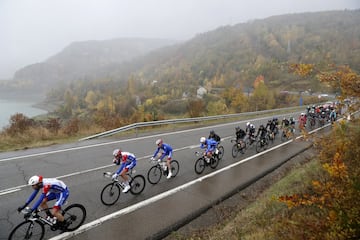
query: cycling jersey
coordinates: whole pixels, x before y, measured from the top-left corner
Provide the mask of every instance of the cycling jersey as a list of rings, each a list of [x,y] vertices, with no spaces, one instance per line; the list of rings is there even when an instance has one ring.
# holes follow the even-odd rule
[[[212,139],[219,143],[221,140],[220,136],[215,133],[212,135],[210,134],[208,138],[211,139]]]
[[[264,128],[259,128],[257,133],[256,136],[259,136],[260,133],[260,138],[264,138],[266,136],[267,130],[263,127]]]
[[[213,139],[206,139],[204,144],[203,142],[200,146],[201,149],[204,149],[206,146],[206,150],[205,153],[207,154],[208,152],[212,152],[214,151],[216,146],[217,146],[217,142]]]
[[[136,166],[136,158],[134,154],[127,152],[122,152],[121,160],[121,164],[119,168],[115,173],[118,174],[120,174],[124,168],[127,172],[130,168],[131,169]]]
[[[37,201],[31,209],[33,211],[39,207],[42,202],[45,198],[49,201],[56,199],[58,201],[54,204],[54,208],[60,209],[68,197],[69,195],[69,191],[67,187],[64,182],[55,178],[44,178],[42,183],[42,187],[43,191],[41,195]],[[41,189],[36,189],[38,190],[34,190],[34,191],[26,202],[27,206],[35,197],[40,190]]]
[[[158,154],[160,150],[163,150],[163,152],[160,158],[160,160],[164,160],[162,159],[166,156],[168,156],[168,159],[171,159],[172,155],[172,151],[173,151],[172,147],[168,144],[164,143],[162,143],[160,147],[158,147],[153,156],[154,157]]]
[[[242,129],[238,129],[240,130],[236,131],[236,136],[237,140],[242,139],[246,136],[246,132]]]

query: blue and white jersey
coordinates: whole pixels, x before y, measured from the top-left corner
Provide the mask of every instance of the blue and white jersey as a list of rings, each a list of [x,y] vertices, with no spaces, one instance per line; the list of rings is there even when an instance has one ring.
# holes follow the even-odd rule
[[[67,197],[69,193],[69,192],[67,187],[64,182],[55,178],[44,178],[42,182],[42,186],[40,189],[34,191],[27,201],[26,200],[26,205],[28,205],[35,197],[42,187],[43,190],[43,191],[39,198],[32,208],[32,210],[34,210],[38,208],[45,197],[47,197],[51,194],[55,194],[59,196],[60,198],[64,193]]]
[[[122,152],[121,160],[121,164],[119,168],[116,172],[118,174],[120,174],[124,168],[129,169],[131,169],[136,166],[136,160],[137,162],[135,155],[132,153],[126,152]]]
[[[201,143],[200,148],[203,149],[206,147],[206,155],[209,151],[210,152],[214,151],[216,146],[217,146],[217,141],[216,141],[213,139],[207,139],[206,138],[205,143]]]

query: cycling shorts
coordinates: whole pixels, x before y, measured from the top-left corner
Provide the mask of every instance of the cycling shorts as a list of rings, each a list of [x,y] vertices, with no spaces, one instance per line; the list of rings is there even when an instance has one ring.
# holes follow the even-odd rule
[[[57,200],[54,205],[54,208],[60,209],[61,207],[66,201],[69,195],[69,191],[67,187],[64,192],[57,193],[51,192],[50,192],[46,195],[46,199],[49,201],[51,201],[57,199]]]

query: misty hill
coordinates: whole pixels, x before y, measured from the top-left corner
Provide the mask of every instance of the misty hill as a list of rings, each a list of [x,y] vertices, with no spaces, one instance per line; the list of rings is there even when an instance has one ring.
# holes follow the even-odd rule
[[[58,82],[69,82],[73,80],[85,79],[92,80],[97,78],[106,76],[109,69],[113,69],[123,63],[144,55],[158,48],[176,43],[172,40],[156,39],[137,39],[125,38],[123,39],[116,39],[100,41],[95,41],[75,42],[71,44],[62,51],[46,60],[45,62],[33,64],[25,67],[17,71],[14,76],[14,81],[28,83],[31,85],[48,87],[53,86]]]
[[[263,75],[266,83],[272,88],[284,90],[304,90],[310,88],[316,91],[320,85],[316,79],[303,79],[288,73],[288,63],[307,63],[326,64],[330,62],[341,65],[347,64],[356,71],[360,71],[360,10],[350,11],[345,11],[324,12],[282,15],[230,26],[226,26],[199,35],[187,42],[172,48],[171,55],[159,48],[156,54],[148,55],[147,65],[137,72],[142,76],[138,79],[144,79],[144,75],[150,81],[155,79],[170,90],[175,86],[183,92],[189,91],[190,86],[205,85],[209,87],[220,87],[239,86],[245,89],[252,86],[254,81],[258,76]]]
[[[194,94],[199,85],[205,86],[210,90],[214,88],[240,87],[245,90],[251,88],[255,79],[260,76],[264,76],[265,82],[269,87],[281,90],[303,90],[308,89],[319,90],[320,84],[316,79],[301,79],[288,72],[288,63],[324,63],[347,64],[356,71],[360,71],[360,10],[350,10],[325,12],[281,15],[231,26],[224,26],[209,32],[203,33],[186,42],[173,45],[171,41],[145,40],[126,40],[94,41],[75,43],[66,48],[61,52],[45,62],[32,65],[19,70],[15,75],[15,81],[40,83],[42,86],[48,83],[65,82],[78,80],[93,81],[92,86],[97,85],[97,81],[105,78],[124,83],[130,79],[147,83],[158,82],[158,92],[165,94],[173,94],[172,98],[180,98],[184,92]]]

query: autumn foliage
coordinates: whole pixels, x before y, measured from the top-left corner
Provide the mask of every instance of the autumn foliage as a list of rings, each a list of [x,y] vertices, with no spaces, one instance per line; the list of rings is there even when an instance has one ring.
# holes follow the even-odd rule
[[[356,119],[350,122],[342,121],[334,125],[330,134],[317,140],[315,144],[319,151],[319,159],[322,165],[323,172],[319,173],[318,179],[313,179],[311,187],[305,193],[297,193],[290,195],[280,196],[278,200],[287,205],[288,209],[286,213],[286,218],[279,218],[281,228],[274,229],[274,234],[279,239],[360,239],[360,169],[359,165],[360,153],[360,121]],[[359,85],[360,87],[359,76],[348,67],[343,66],[341,67],[334,67],[332,71],[323,72],[319,72],[319,79],[335,88],[339,88],[343,95],[342,98],[349,96],[356,97],[360,96]],[[291,65],[295,73],[302,75],[312,72],[314,65]]]

